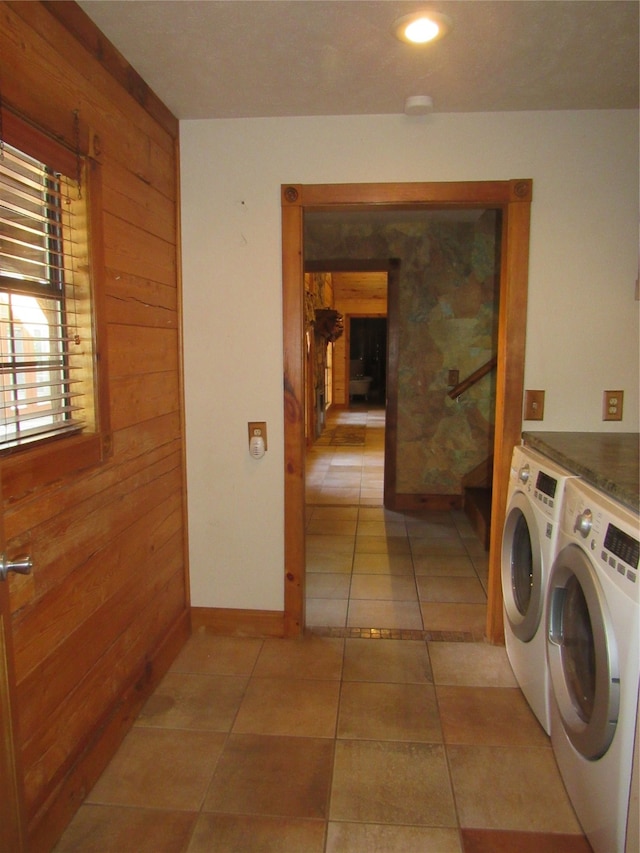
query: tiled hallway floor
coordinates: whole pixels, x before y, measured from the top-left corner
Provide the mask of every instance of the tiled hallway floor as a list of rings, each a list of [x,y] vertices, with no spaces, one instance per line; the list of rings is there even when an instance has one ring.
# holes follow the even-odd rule
[[[394,513],[383,509],[383,490],[385,409],[369,409],[365,406],[330,413],[324,435],[307,453],[306,497],[307,501],[306,624],[312,628],[382,629],[421,632],[446,632],[453,638],[482,639],[485,631],[488,556],[463,512]],[[331,444],[335,429],[364,431],[364,445]]]
[[[381,510],[383,412],[343,412],[349,423],[368,422],[365,447],[319,445],[308,453],[307,608],[311,630],[300,640],[223,638],[199,630],[191,637],[56,847],[56,853],[405,853],[586,853],[591,849],[583,837],[558,774],[550,742],[527,705],[513,677],[504,648],[483,643],[486,571],[486,555],[461,514],[392,515]]]

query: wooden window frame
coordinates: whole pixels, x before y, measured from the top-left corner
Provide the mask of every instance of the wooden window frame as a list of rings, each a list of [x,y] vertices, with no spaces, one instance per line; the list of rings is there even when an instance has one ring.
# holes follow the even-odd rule
[[[2,112],[2,139],[12,146],[45,162],[56,163],[62,154],[66,157],[81,157],[85,165],[85,184],[82,189],[86,204],[89,253],[93,347],[93,383],[94,410],[91,414],[93,425],[76,434],[44,437],[37,441],[5,449],[0,452],[0,470],[3,500],[11,503],[37,489],[76,472],[103,462],[111,452],[106,349],[106,321],[104,305],[104,241],[102,229],[102,177],[100,164],[89,156],[86,146],[79,145],[77,152],[72,152],[40,130],[3,107]]]

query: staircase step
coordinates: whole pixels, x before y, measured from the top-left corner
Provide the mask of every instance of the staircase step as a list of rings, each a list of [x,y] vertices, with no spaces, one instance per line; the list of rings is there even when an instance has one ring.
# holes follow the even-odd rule
[[[488,487],[470,487],[465,489],[464,510],[479,538],[486,550],[489,550],[491,519],[491,512],[492,490]]]

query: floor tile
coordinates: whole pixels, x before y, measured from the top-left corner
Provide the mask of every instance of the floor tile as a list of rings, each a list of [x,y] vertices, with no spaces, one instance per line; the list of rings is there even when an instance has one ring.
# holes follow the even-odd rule
[[[251,815],[223,815],[209,813],[200,815],[186,853],[323,853],[325,838],[325,822],[320,820],[307,820],[282,817],[262,817]]]
[[[448,643],[428,643],[429,652],[435,683],[465,686],[494,687],[518,687],[517,682],[510,667],[504,646],[494,646],[487,643]]]
[[[457,555],[423,555],[421,556],[413,555],[413,563],[416,576],[423,576],[465,577],[476,578],[476,571],[473,562],[469,556]]]
[[[467,556],[467,552],[461,539],[456,536],[450,537],[411,538],[410,543],[413,556],[430,556],[434,555],[447,556]]]
[[[348,638],[345,642],[345,652],[343,676],[344,681],[390,682],[423,684],[434,682],[426,644],[422,641],[402,640],[386,640],[378,642]]]
[[[211,634],[203,626],[193,633],[170,668],[171,671],[223,675],[250,675],[263,643],[260,639],[222,637]]]
[[[413,576],[403,575],[361,574],[354,574],[352,578],[350,593],[351,600],[358,599],[398,601],[412,601],[417,602],[418,596],[415,582]]]
[[[357,527],[357,534],[358,538],[371,536],[376,537],[382,536],[391,538],[398,537],[406,537],[407,533],[404,521],[367,521],[359,520]]]
[[[389,538],[380,536],[357,537],[355,544],[355,554],[404,554],[411,555],[410,546],[407,538],[395,537]]]
[[[274,639],[266,640],[255,667],[254,677],[279,677],[329,679],[337,680],[341,678],[344,650],[344,640],[306,636],[300,639],[288,640]]]
[[[385,553],[374,553],[360,552],[356,551],[353,562],[353,571],[354,575],[363,573],[368,574],[408,575],[413,579],[413,564],[411,556],[408,552],[403,554]]]
[[[462,853],[457,829],[408,826],[399,826],[362,823],[347,823],[329,822],[326,853],[381,853]]]
[[[456,603],[435,603],[422,601],[420,606],[425,630],[444,631],[468,631],[482,634],[486,626],[486,605],[482,604]]]
[[[356,520],[348,520],[332,518],[322,519],[312,518],[307,525],[307,530],[309,534],[322,535],[355,535],[357,522]]]
[[[358,682],[345,682],[342,686],[337,732],[338,738],[442,743],[442,733],[436,700],[435,690],[431,685],[413,684]]]
[[[305,581],[305,593],[308,598],[348,599],[350,590],[351,580],[351,574],[348,572],[337,573],[333,572],[315,572],[307,571]]]
[[[347,619],[347,613],[349,601],[346,597],[344,600],[334,599],[307,599],[305,603],[306,605],[306,623],[308,627],[345,627]]]
[[[425,602],[446,603],[477,603],[486,604],[486,596],[482,587],[477,578],[420,577],[417,580],[418,593],[421,600]],[[486,617],[486,612],[482,615]]]
[[[229,731],[241,702],[248,681],[247,677],[229,676],[219,676],[173,672],[167,674],[153,694],[145,704],[136,722],[136,726],[149,726],[176,729],[197,729],[223,732]]]
[[[322,819],[327,818],[334,745],[334,741],[329,739],[232,734],[219,761],[203,807],[203,811],[233,814],[247,814]]]
[[[419,629],[423,627],[419,604],[413,602],[401,601],[350,600],[347,621],[347,625],[353,627],[373,627]]]
[[[137,853],[180,853],[186,849],[197,815],[197,811],[173,811],[113,806],[83,804],[54,849],[54,853],[123,853],[128,850]]]
[[[550,741],[518,688],[502,688],[438,686],[436,691],[445,743],[454,744],[550,747]]]
[[[227,736],[219,733],[134,727],[127,735],[115,756],[88,796],[87,802],[94,803],[173,810],[195,810],[199,809]]]
[[[462,829],[462,835],[465,853],[592,853],[592,849],[584,836],[555,833],[536,833],[498,830]]]
[[[324,520],[329,519],[352,520],[357,521],[359,517],[358,506],[341,507],[330,506],[328,507],[313,507],[311,517],[315,520],[320,519]]]
[[[452,783],[461,827],[468,827],[579,834],[580,829],[559,776],[552,750],[545,748],[462,746],[453,745],[447,748]]]
[[[331,820],[422,826],[456,826],[455,812],[443,746],[430,744],[338,740],[336,746],[330,816]]]
[[[339,681],[281,678],[253,678],[248,686],[237,715],[233,728],[234,733],[244,733],[333,738],[335,733],[340,687]]]

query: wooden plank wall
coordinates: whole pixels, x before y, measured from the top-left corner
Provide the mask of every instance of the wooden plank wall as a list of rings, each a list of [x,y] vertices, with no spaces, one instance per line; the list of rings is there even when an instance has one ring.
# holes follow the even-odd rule
[[[2,504],[8,554],[29,551],[35,563],[32,575],[10,580],[17,688],[16,692],[30,850],[48,850],[127,731],[137,710],[189,633],[181,356],[178,226],[178,122],[138,84],[133,95],[104,68],[105,56],[117,67],[120,61],[72,3],[0,2],[0,93],[3,105],[68,143],[72,141],[74,111],[79,111],[80,131],[101,163],[108,376],[112,453],[102,464],[56,481]],[[82,45],[61,21],[68,12],[89,46]],[[120,63],[122,80],[135,80]],[[155,106],[155,112],[140,105],[146,98]]]

